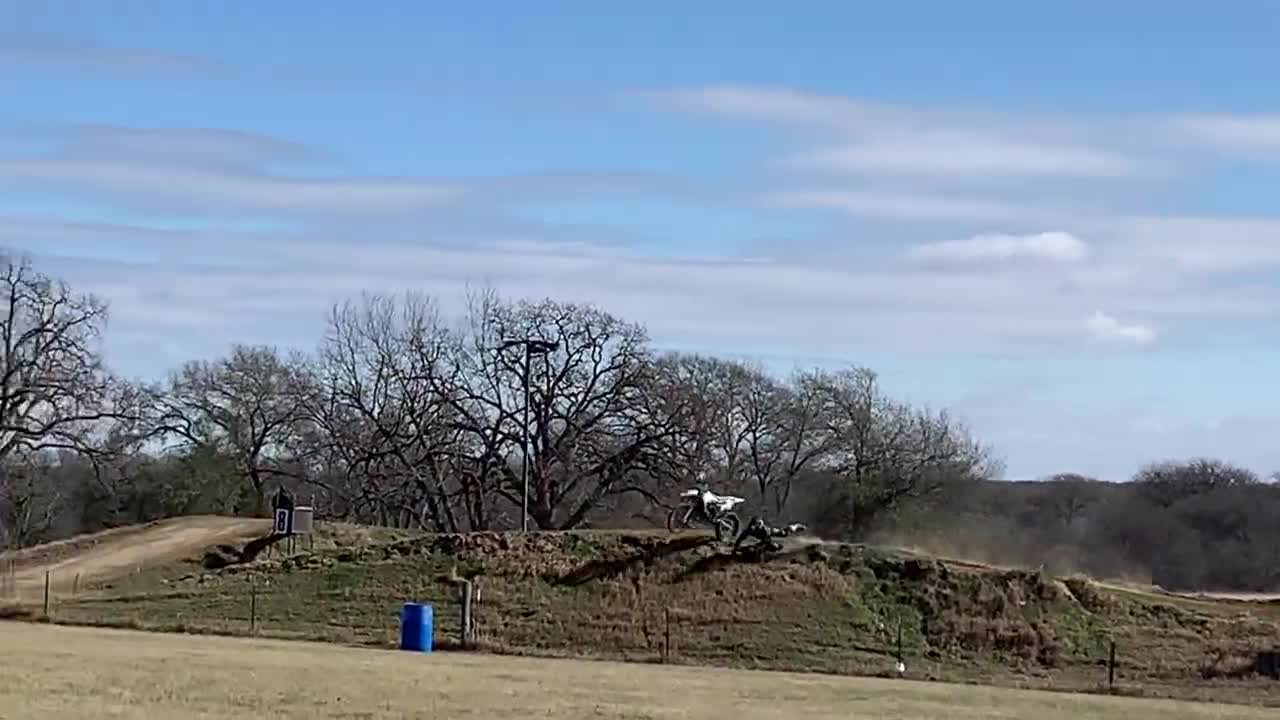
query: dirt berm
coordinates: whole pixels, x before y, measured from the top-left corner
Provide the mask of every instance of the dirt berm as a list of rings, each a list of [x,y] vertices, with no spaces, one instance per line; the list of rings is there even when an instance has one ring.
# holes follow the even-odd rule
[[[1105,587],[1083,578],[1054,578],[1038,572],[960,565],[869,546],[793,541],[776,554],[732,553],[700,534],[576,532],[569,533],[429,535],[378,543],[358,543],[210,571],[191,564],[178,580],[167,578],[162,593],[118,585],[115,597],[87,598],[58,609],[63,618],[193,630],[244,631],[250,577],[257,593],[257,628],[263,633],[382,645],[395,643],[398,607],[409,599],[434,603],[438,642],[449,644],[458,636],[458,583],[471,578],[479,589],[478,620],[482,647],[505,652],[585,656],[844,673],[889,674],[900,648],[911,677],[1095,690],[1106,681],[1111,643],[1116,642],[1119,690],[1144,694],[1280,702],[1280,681],[1267,678],[1266,653],[1280,647],[1279,606],[1166,597]]]

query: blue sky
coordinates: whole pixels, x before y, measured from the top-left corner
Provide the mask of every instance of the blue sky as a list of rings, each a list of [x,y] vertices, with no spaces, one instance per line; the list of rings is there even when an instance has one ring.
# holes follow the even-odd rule
[[[0,2],[0,244],[33,254],[41,266],[111,300],[110,362],[129,375],[156,377],[184,359],[221,352],[234,340],[309,347],[317,338],[327,304],[365,290],[424,289],[455,306],[468,284],[492,283],[505,293],[591,301],[646,324],[658,345],[756,358],[775,369],[854,362],[876,368],[891,392],[958,412],[1001,452],[1016,479],[1070,470],[1121,480],[1152,459],[1214,454],[1265,472],[1280,469],[1280,333],[1280,85],[1280,5],[1228,1],[1200,14],[1156,2],[1013,3],[646,3],[625,8],[596,3],[299,3]]]

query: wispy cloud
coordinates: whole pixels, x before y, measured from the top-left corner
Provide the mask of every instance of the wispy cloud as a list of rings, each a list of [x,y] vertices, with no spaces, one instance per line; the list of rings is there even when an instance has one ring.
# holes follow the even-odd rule
[[[1102,311],[1098,310],[1088,317],[1085,323],[1085,327],[1094,338],[1104,341],[1143,345],[1152,343],[1156,338],[1156,331],[1150,327],[1140,324],[1127,324],[1123,323],[1113,316]]]
[[[245,131],[216,128],[135,127],[98,123],[58,123],[46,122],[27,124],[17,129],[16,135],[20,138],[58,143],[56,157],[71,159],[102,158],[115,159],[136,159],[182,163],[221,163],[230,160],[247,163],[261,163],[267,161],[294,161],[315,159],[323,155],[317,148],[287,139]]]
[[[1280,219],[1266,218],[1250,218],[1140,215],[1127,217],[1095,218],[1084,222],[1113,239],[1135,264],[1160,265],[1165,269],[1183,273],[1220,275],[1280,267]]]
[[[411,178],[341,177],[293,177],[260,173],[231,173],[193,167],[185,169],[163,166],[68,160],[0,160],[0,181],[52,182],[107,195],[133,195],[136,202],[152,204],[157,200],[182,203],[184,207],[214,210],[237,207],[264,210],[388,211],[434,207],[458,197],[460,190],[447,184]]]
[[[789,261],[708,260],[703,262],[584,243],[549,245],[495,241],[456,247],[425,243],[352,245],[337,234],[318,230],[272,236],[271,242],[241,233],[200,234],[200,239],[243,261],[194,267],[175,254],[160,260],[140,252],[133,261],[57,257],[52,246],[32,248],[78,284],[92,285],[122,302],[112,318],[134,330],[152,327],[158,338],[172,333],[165,329],[189,315],[216,337],[240,337],[236,328],[258,322],[312,339],[328,303],[369,290],[426,289],[450,304],[460,299],[466,285],[492,283],[507,294],[595,302],[626,317],[645,323],[663,344],[693,343],[747,351],[784,347],[794,354],[854,355],[871,346],[883,351],[978,352],[1077,347],[1081,334],[1121,345],[1147,345],[1156,339],[1154,327],[1119,318],[1158,317],[1161,325],[1183,331],[1200,323],[1280,316],[1280,290],[1249,294],[1215,286],[1151,286],[1122,279],[1075,288],[1058,283],[1065,273],[1075,273],[1075,262],[1005,273],[969,264],[958,269],[891,266],[882,263],[806,264]],[[1084,309],[1100,303],[1109,310],[1088,317]],[[170,241],[156,234],[156,246]]]
[[[1016,259],[1031,259],[1054,262],[1073,263],[1084,260],[1089,254],[1089,247],[1084,241],[1069,233],[1061,232],[1046,232],[1030,235],[979,235],[968,239],[943,241],[916,246],[907,253],[910,258],[921,261],[956,262],[1006,261]]]
[[[1146,116],[1049,116],[879,102],[781,87],[744,85],[714,85],[644,92],[638,95],[660,109],[774,126],[813,146],[786,156],[791,167],[870,176],[903,175],[948,178],[1165,178],[1176,170],[1178,157],[1193,149],[1239,151],[1280,149],[1280,114],[1187,113]]]
[[[1172,126],[1187,137],[1205,144],[1214,145],[1232,149],[1257,149],[1280,150],[1280,114],[1194,114],[1176,116],[1169,121]]]
[[[825,132],[815,148],[791,155],[790,164],[800,167],[866,175],[939,175],[953,177],[1067,177],[1112,178],[1156,175],[1162,172],[1158,162],[1104,143],[1105,134],[1062,120],[867,102],[852,98],[811,93],[784,88],[749,86],[709,86],[700,88],[649,92],[642,95],[661,108],[759,122],[803,131],[810,137],[815,129]]]
[[[314,173],[284,173],[273,169],[283,164],[316,164],[325,156],[311,147],[288,140],[246,132],[211,128],[144,128],[97,124],[44,124],[21,128],[19,135],[29,140],[52,141],[52,146],[42,151],[0,158],[0,184],[20,184],[113,199],[129,207],[216,212],[245,210],[274,211],[381,212],[431,208],[458,198],[462,191],[457,185],[427,178],[349,176],[340,172]]]
[[[12,31],[0,31],[0,64],[57,66],[122,71],[171,72],[214,72],[226,70],[227,66],[217,60],[178,52],[146,48],[113,46],[82,39],[75,40],[33,36],[29,34],[19,34]]]
[[[792,161],[798,167],[862,175],[925,175],[1011,177],[1119,177],[1144,175],[1148,171],[1141,163],[1120,153],[1082,146],[1004,136],[998,134],[969,131],[931,130],[918,132],[888,132],[876,134],[854,143],[821,148],[796,155]]]
[[[891,107],[840,96],[811,93],[782,87],[715,85],[695,88],[635,92],[640,98],[670,110],[720,115],[731,118],[744,118],[786,125],[800,124],[833,128],[848,128],[867,124],[888,122],[900,115]]]
[[[767,206],[778,208],[836,210],[852,216],[907,221],[1002,221],[1042,214],[1049,211],[1016,203],[950,195],[867,190],[835,190],[825,189],[776,191],[763,194],[759,199]]]

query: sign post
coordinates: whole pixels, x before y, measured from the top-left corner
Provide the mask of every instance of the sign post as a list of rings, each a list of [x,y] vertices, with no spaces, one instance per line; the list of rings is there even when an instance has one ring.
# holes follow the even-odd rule
[[[278,535],[287,535],[291,534],[292,528],[292,510],[284,508],[275,509],[275,516],[273,528],[273,534]]]

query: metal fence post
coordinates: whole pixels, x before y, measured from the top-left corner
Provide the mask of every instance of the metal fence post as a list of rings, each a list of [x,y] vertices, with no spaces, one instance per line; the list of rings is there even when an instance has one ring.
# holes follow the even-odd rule
[[[1110,644],[1110,649],[1108,667],[1108,681],[1109,689],[1114,690],[1115,682],[1116,658],[1116,643],[1113,639]]]

